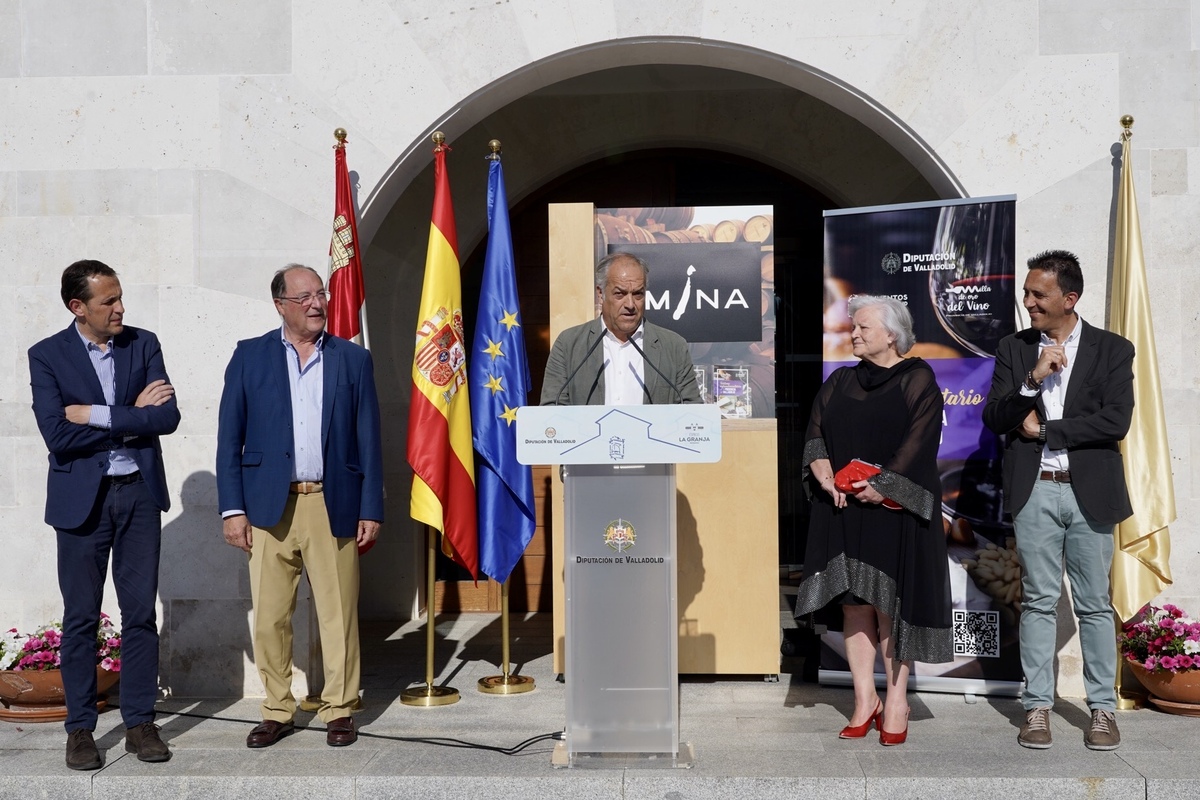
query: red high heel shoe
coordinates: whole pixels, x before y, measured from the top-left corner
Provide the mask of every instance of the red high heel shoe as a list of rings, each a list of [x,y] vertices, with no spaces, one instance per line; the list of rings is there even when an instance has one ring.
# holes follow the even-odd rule
[[[878,727],[880,744],[886,746],[891,746],[903,744],[907,740],[908,726],[908,714],[906,714],[904,730],[896,733],[892,733],[884,730],[882,726],[882,721],[881,717]]]
[[[882,703],[877,701],[877,707],[875,711],[872,715],[865,723],[857,726],[847,726],[843,728],[839,735],[840,739],[854,739],[865,738],[869,731],[873,722],[877,729],[882,731],[882,714],[883,708]]]

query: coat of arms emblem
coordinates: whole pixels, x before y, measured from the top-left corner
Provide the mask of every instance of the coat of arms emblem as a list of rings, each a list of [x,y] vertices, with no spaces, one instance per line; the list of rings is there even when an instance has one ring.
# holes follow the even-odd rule
[[[618,519],[609,523],[604,532],[605,543],[619,554],[631,548],[636,544],[636,532],[633,525],[622,519]]]

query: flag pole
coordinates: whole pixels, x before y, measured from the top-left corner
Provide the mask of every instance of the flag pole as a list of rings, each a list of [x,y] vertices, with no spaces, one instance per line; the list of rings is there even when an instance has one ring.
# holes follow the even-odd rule
[[[1123,711],[1140,709],[1144,706],[1148,695],[1138,682],[1134,680],[1134,685],[1126,687],[1124,678],[1126,670],[1124,657],[1120,654],[1120,648],[1118,643],[1117,662],[1115,682],[1116,708]],[[1135,119],[1130,115],[1123,115],[1119,121],[1122,127],[1121,139],[1123,144],[1122,165],[1123,172],[1130,155],[1129,141],[1132,137],[1132,127]],[[1119,644],[1123,631],[1123,622],[1118,614],[1114,614],[1115,634]],[[1129,198],[1125,198],[1125,203],[1129,202]],[[1114,258],[1120,257],[1114,253]]]
[[[401,693],[401,701],[404,705],[428,707],[455,704],[460,698],[458,690],[452,687],[434,686],[435,672],[435,616],[436,560],[438,532],[430,526],[426,526],[427,532],[427,583],[426,608],[427,612],[426,635],[426,663],[425,686],[410,687]]]
[[[494,694],[517,694],[531,691],[536,686],[534,677],[510,674],[510,634],[509,595],[510,579],[506,579],[501,586],[501,626],[502,648],[502,674],[481,678],[478,682],[478,690],[483,693]]]

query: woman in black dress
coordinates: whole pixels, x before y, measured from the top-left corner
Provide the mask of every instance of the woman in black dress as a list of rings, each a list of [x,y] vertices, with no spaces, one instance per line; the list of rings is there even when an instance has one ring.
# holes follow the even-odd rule
[[[843,605],[845,647],[855,692],[855,710],[841,738],[863,738],[874,722],[883,744],[900,744],[906,740],[908,712],[906,689],[912,661],[941,662],[953,660],[947,554],[941,512],[941,488],[936,459],[941,436],[943,401],[933,370],[922,359],[902,357],[914,344],[911,315],[903,304],[888,297],[859,296],[850,302],[853,354],[862,360],[855,366],[839,368],[823,383],[812,409],[803,457],[806,477],[821,490],[814,492],[804,570],[806,575],[798,590],[796,617],[837,602]],[[879,475],[854,483],[854,493],[844,493],[835,486],[835,474],[855,458],[881,466]],[[882,652],[887,674],[886,703],[879,702],[873,677],[877,651]],[[903,508],[894,511],[882,505],[886,498]]]

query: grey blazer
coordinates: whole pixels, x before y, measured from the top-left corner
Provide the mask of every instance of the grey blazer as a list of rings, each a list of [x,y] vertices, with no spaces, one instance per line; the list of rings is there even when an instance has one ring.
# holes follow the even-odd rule
[[[605,397],[604,360],[603,344],[596,344],[602,332],[602,321],[598,318],[563,331],[556,339],[547,363],[540,401],[542,405],[603,405]],[[642,347],[647,361],[651,362],[676,385],[671,386],[648,364],[644,367],[645,395],[646,404],[700,403],[701,399],[687,343],[678,334],[645,321]]]

